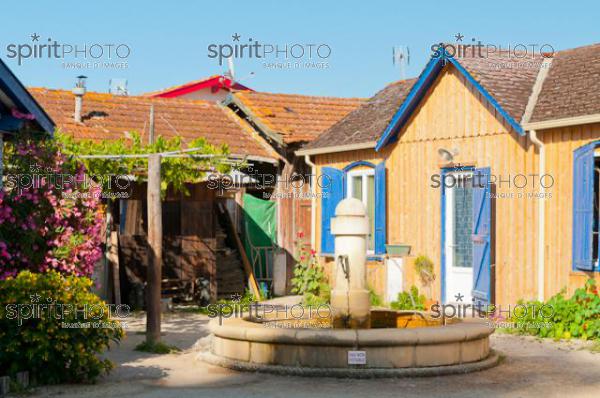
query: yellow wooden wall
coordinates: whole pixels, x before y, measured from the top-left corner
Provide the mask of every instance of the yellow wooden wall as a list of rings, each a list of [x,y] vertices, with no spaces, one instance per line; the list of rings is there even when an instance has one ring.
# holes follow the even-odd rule
[[[598,273],[586,273],[572,270],[571,264],[572,248],[572,204],[573,178],[573,154],[574,150],[592,141],[600,139],[600,124],[591,124],[538,131],[538,135],[545,144],[546,152],[546,172],[554,177],[554,197],[547,200],[545,212],[546,216],[545,241],[545,262],[546,266],[545,283],[547,292],[551,294],[559,291],[566,286],[570,295],[575,288],[584,284],[588,276],[593,276],[600,283],[600,277]]]
[[[514,195],[495,200],[496,221],[495,234],[496,243],[495,270],[496,304],[514,304],[519,298],[532,299],[537,297],[537,247],[538,199],[517,196],[538,191],[539,182],[521,189],[509,185],[506,181],[517,174],[538,174],[538,153],[528,138],[520,136],[511,129],[482,96],[452,66],[448,65],[403,130],[397,142],[379,152],[364,150],[314,156],[318,174],[322,166],[341,168],[354,161],[365,160],[377,163],[385,158],[387,171],[387,243],[403,243],[412,245],[412,254],[426,254],[436,263],[437,272],[433,298],[440,299],[441,190],[431,187],[431,175],[441,172],[441,162],[437,151],[441,148],[460,150],[454,162],[477,167],[491,167],[492,174],[504,179],[495,185],[499,196]],[[547,145],[548,171],[556,175],[554,186],[547,191],[553,196],[547,200],[546,259],[546,294],[547,298],[569,284],[569,291],[585,282],[583,274],[570,272],[571,220],[572,150],[588,141],[600,137],[600,126],[594,126],[593,130],[582,128],[540,132]],[[320,247],[320,201],[317,201],[317,220],[316,243]]]

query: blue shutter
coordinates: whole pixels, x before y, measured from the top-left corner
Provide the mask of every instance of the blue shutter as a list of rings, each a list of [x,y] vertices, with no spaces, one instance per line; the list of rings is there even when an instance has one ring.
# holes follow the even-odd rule
[[[473,288],[472,295],[475,301],[475,305],[486,305],[490,303],[491,261],[491,206],[490,187],[489,183],[490,177],[490,168],[482,168],[474,170],[473,185],[473,200],[472,207],[473,213],[472,246],[473,254],[472,258],[473,264]]]
[[[593,236],[592,230],[593,226],[594,200],[594,149],[598,143],[592,143],[577,149],[574,153],[573,176],[573,230],[572,243],[573,269],[589,271],[593,270],[593,262],[592,255],[593,246],[592,242]]]
[[[386,234],[386,175],[385,162],[380,162],[375,168],[375,220],[374,224],[375,232],[374,230],[375,240],[375,254],[380,255],[385,254]]]
[[[345,184],[344,172],[335,168],[323,167],[322,172],[322,177],[320,180],[322,187],[321,210],[321,254],[334,254],[334,238],[331,234],[331,219],[335,214],[335,209],[338,203],[344,198]]]

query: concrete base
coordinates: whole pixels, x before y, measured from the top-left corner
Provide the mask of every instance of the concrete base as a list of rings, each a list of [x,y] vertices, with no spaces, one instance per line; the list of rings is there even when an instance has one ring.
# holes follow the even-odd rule
[[[476,372],[492,368],[500,363],[501,357],[498,353],[492,350],[487,358],[479,361],[454,365],[427,367],[393,368],[394,369],[380,368],[307,368],[293,366],[271,365],[260,364],[233,360],[217,356],[209,352],[203,352],[198,355],[198,359],[210,364],[227,368],[238,371],[260,372],[286,376],[323,377],[348,378],[361,379],[419,377],[432,377]]]
[[[216,320],[211,321],[212,338],[210,351],[214,356],[236,364],[246,363],[249,369],[259,366],[280,366],[304,369],[313,367],[319,375],[319,369],[344,369],[364,371],[374,369],[410,369],[464,365],[485,361],[490,357],[489,336],[495,330],[478,321],[466,321],[444,326],[406,329],[389,328],[373,329],[326,329],[272,328],[242,319],[226,319],[220,326]],[[363,365],[349,364],[349,351],[364,351],[365,361]]]

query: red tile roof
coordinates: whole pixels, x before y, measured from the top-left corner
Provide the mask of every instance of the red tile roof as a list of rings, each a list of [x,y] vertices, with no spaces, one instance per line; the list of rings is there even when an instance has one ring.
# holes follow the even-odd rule
[[[313,96],[244,91],[234,93],[234,100],[250,117],[253,121],[258,122],[274,133],[280,136],[283,142],[287,144],[312,140],[359,106],[366,100],[358,98],[342,98]]]
[[[228,109],[209,101],[153,98],[141,96],[119,96],[88,91],[83,98],[83,120],[80,124],[74,120],[74,96],[71,91],[29,87],[29,91],[54,120],[59,129],[79,139],[89,139],[100,140],[126,138],[128,132],[138,132],[143,138],[147,137],[150,107],[154,104],[155,114],[155,134],[167,137],[181,136],[184,143],[203,136],[209,143],[219,146],[227,143],[232,155],[255,156],[277,159],[277,155],[269,145],[248,125],[243,122]]]

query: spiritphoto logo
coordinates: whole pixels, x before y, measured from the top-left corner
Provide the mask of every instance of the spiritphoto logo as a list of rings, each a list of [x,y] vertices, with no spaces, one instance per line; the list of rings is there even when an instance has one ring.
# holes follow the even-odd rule
[[[331,320],[332,313],[331,308],[328,304],[321,304],[314,306],[300,304],[288,305],[278,305],[266,304],[257,302],[243,303],[234,298],[233,302],[227,303],[209,304],[206,308],[209,318],[214,319],[218,319],[219,325],[222,325],[223,319],[236,318],[248,318],[255,322],[263,323],[264,327],[283,328],[294,325],[307,325],[304,327],[312,327],[319,324],[330,325],[327,321]]]
[[[487,327],[500,328],[506,328],[533,329],[551,327],[555,310],[552,305],[544,303],[534,304],[530,303],[528,304],[520,303],[513,305],[504,305],[486,304],[479,302],[470,304],[461,302],[464,296],[459,294],[456,302],[447,304],[435,304],[431,306],[432,318],[437,319],[468,318],[474,318],[485,319]]]
[[[459,32],[454,37],[455,43],[446,43],[442,42],[432,44],[430,48],[432,58],[442,58],[445,60],[449,58],[473,58],[488,59],[489,66],[497,69],[508,68],[521,69],[534,68],[538,68],[544,65],[542,61],[546,58],[552,58],[555,53],[554,47],[548,43],[485,43],[480,40],[475,38],[471,38],[470,42],[465,41],[465,36]]]
[[[481,171],[459,166],[444,174],[438,173],[431,174],[430,179],[430,187],[447,189],[458,188],[485,188],[487,184],[494,187],[494,191],[487,194],[494,199],[548,199],[552,198],[552,194],[551,189],[554,185],[555,179],[551,174],[544,174],[530,173],[526,174],[520,173],[508,174],[492,173],[488,175],[484,175]]]
[[[261,42],[251,37],[243,38],[239,33],[233,33],[231,43],[211,44],[207,46],[208,57],[212,59],[217,59],[220,66],[230,58],[235,59],[257,59],[262,61],[262,67],[270,69],[325,69],[329,67],[329,59],[332,53],[331,47],[325,43],[269,43]]]
[[[85,304],[78,306],[71,304],[60,303],[50,297],[45,298],[38,294],[32,294],[30,297],[30,303],[16,303],[6,304],[4,313],[6,319],[15,320],[20,327],[25,322],[32,319],[54,319],[63,321],[60,327],[67,328],[112,328],[120,326],[109,321],[126,319],[131,315],[131,310],[129,306],[124,304]]]
[[[38,189],[49,186],[59,191],[64,199],[88,199],[92,198],[115,199],[125,199],[131,196],[131,178],[126,175],[102,174],[89,175],[85,173],[81,172],[75,174],[63,173],[59,173],[51,167],[42,167],[37,164],[31,164],[29,173],[12,174],[8,173],[6,177],[5,187],[9,190],[14,190],[20,194],[26,191]]]
[[[6,57],[10,59],[16,59],[19,66],[23,64],[26,60],[37,59],[50,59],[61,60],[63,68],[68,69],[94,69],[107,68],[126,69],[128,66],[127,60],[131,53],[131,49],[126,43],[102,43],[98,42],[90,43],[69,43],[61,42],[50,37],[45,38],[37,33],[31,33],[29,42],[21,43],[11,43],[6,46]]]
[[[277,175],[269,173],[263,173],[251,166],[244,168],[238,165],[234,165],[230,173],[212,173],[207,175],[207,187],[213,190],[217,190],[219,196],[223,196],[225,192],[243,187],[252,188],[261,190],[268,189],[274,189],[274,193],[264,192],[263,199],[278,198],[284,199],[288,198],[308,199],[314,195],[308,189],[313,180],[321,189],[329,188],[332,182],[328,175],[320,175],[293,173],[288,177],[281,177]],[[313,196],[321,197],[325,194],[318,192]]]

